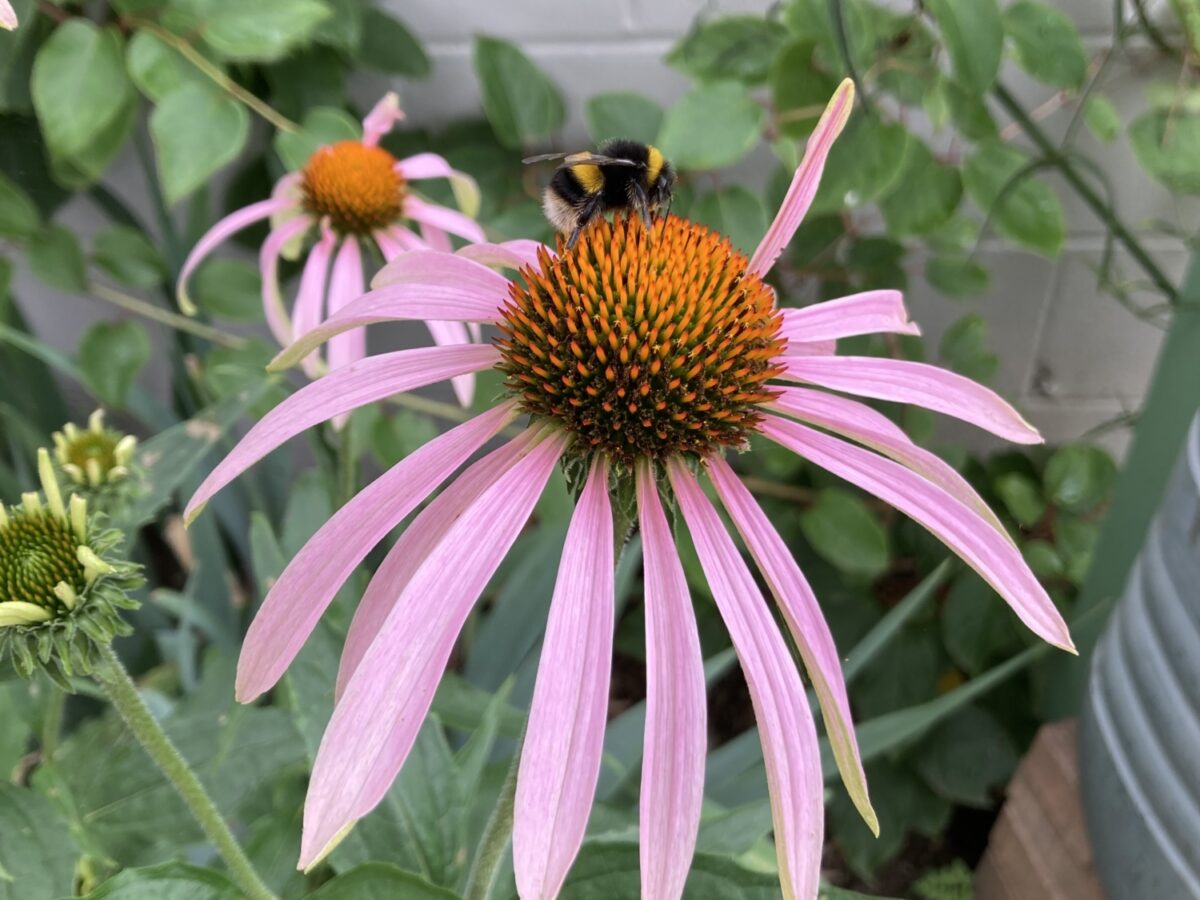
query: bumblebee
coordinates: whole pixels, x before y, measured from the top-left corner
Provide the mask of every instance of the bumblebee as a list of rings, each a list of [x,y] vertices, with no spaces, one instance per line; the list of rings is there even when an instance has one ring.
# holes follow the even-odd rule
[[[605,141],[595,152],[539,155],[525,159],[525,164],[554,159],[563,159],[544,193],[543,208],[547,217],[556,230],[568,237],[566,248],[572,248],[587,225],[606,211],[628,209],[638,212],[649,228],[651,212],[669,206],[676,177],[674,169],[657,147],[623,139]]]

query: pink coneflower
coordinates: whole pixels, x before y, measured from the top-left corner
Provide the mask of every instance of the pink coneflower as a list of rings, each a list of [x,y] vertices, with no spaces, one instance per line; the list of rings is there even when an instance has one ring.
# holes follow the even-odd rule
[[[863,817],[876,830],[837,652],[815,597],[787,547],[723,456],[760,433],[895,506],[935,533],[989,582],[1040,637],[1071,650],[1067,626],[998,521],[960,475],[868,406],[819,388],[927,406],[1025,444],[1039,441],[1036,431],[995,394],[958,375],[910,361],[832,356],[837,338],[872,332],[915,333],[896,291],[873,291],[803,309],[780,310],[762,278],[786,246],[812,200],[828,153],[851,110],[854,89],[848,80],[837,90],[814,133],[780,212],[749,261],[723,237],[676,217],[656,220],[650,234],[638,218],[595,222],[572,250],[522,266],[517,282],[458,254],[409,253],[390,263],[376,287],[276,360],[287,365],[339,330],[386,319],[423,319],[435,295],[443,316],[498,326],[497,344],[408,350],[369,358],[302,389],[261,420],[200,487],[186,515],[270,450],[321,420],[384,397],[462,373],[495,366],[505,374],[508,397],[491,410],[431,441],[384,474],[334,515],[283,572],[251,626],[240,660],[236,692],[243,702],[258,697],[278,680],[347,576],[376,543],[512,420],[527,414],[529,427],[456,477],[404,532],[371,580],[350,628],[337,681],[338,700],[315,763],[305,813],[301,866],[310,866],[383,797],[413,744],[465,619],[525,523],[555,466],[566,459],[588,474],[568,531],[550,610],[518,776],[513,841],[517,886],[524,900],[556,896],[583,839],[601,764],[614,627],[614,517],[608,494],[615,480],[634,488],[645,557],[648,689],[640,828],[643,897],[672,900],[682,893],[698,833],[706,749],[705,690],[698,636],[684,575],[660,494],[675,498],[739,657],[758,719],[771,797],[780,874],[785,896],[811,898],[817,894],[823,829],[822,784],[817,736],[800,675],[752,573],[701,483],[708,480],[777,602],[814,685],[843,781]]]
[[[363,139],[339,142],[316,149],[301,171],[287,174],[276,183],[271,198],[237,210],[214,225],[197,243],[183,267],[178,284],[179,303],[186,311],[194,309],[187,295],[187,281],[196,267],[223,241],[252,224],[270,218],[273,226],[259,253],[264,312],[270,330],[281,346],[287,346],[364,292],[364,253],[372,242],[386,261],[412,249],[450,250],[449,233],[476,243],[485,239],[482,229],[469,215],[426,201],[411,191],[410,182],[432,178],[449,178],[461,206],[474,213],[479,194],[472,178],[453,169],[441,156],[426,152],[399,161],[378,143],[403,116],[395,94],[388,93],[363,120]],[[358,330],[332,338],[323,361],[314,353],[303,361],[310,377],[365,357],[365,332]],[[279,256],[295,257],[312,230],[318,235],[307,255],[291,316],[285,307],[277,276]],[[480,337],[477,326],[430,317],[426,324],[438,345],[461,344]],[[469,405],[473,395],[473,374],[452,380],[462,405]],[[420,232],[419,236],[408,225],[413,222]]]

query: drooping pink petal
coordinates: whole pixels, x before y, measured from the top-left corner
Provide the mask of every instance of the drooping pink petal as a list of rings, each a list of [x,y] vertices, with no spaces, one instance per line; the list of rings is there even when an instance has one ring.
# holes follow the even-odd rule
[[[704,770],[707,747],[706,688],[697,626],[682,565],[659,496],[651,467],[643,462],[637,470],[637,500],[644,555],[647,695],[639,821],[639,843],[642,896],[659,900],[677,900],[682,895],[697,840],[703,797]]]
[[[374,236],[386,263],[405,252],[413,250],[423,250],[428,249],[420,238],[408,228],[398,225],[376,231]]]
[[[293,329],[295,334],[304,334],[319,325],[323,316],[327,275],[336,237],[330,229],[324,228],[320,239],[310,252],[303,271],[293,311]],[[317,354],[311,353],[302,362],[303,369],[310,378],[318,377],[321,362]]]
[[[816,597],[788,548],[754,498],[723,458],[714,455],[705,461],[710,477],[724,506],[772,591],[800,653],[820,703],[831,747],[845,786],[858,811],[875,834],[879,833],[878,819],[871,804],[858,747],[839,654]]]
[[[467,615],[525,523],[568,441],[562,433],[548,432],[468,508],[423,561],[384,622],[334,710],[315,760],[305,807],[300,866],[307,869],[322,857],[345,828],[372,809],[383,797],[412,746]]]
[[[466,245],[456,253],[461,257],[468,258],[487,266],[517,269],[527,265],[540,272],[540,262],[538,256],[539,249],[546,249],[549,253],[549,248],[537,241],[520,239],[497,243],[484,242]]]
[[[363,143],[368,146],[376,146],[383,135],[391,131],[395,123],[403,120],[406,116],[400,108],[397,93],[389,92],[377,103],[363,120]]]
[[[845,79],[839,86],[830,100],[808,141],[804,154],[777,215],[754,253],[748,268],[751,274],[766,275],[791,240],[813,201],[832,145],[844,127],[852,110],[854,98],[854,85],[852,79]]]
[[[572,517],[557,574],[519,768],[514,810],[513,853],[517,890],[524,900],[551,900],[556,897],[583,841],[599,775],[608,702],[614,622],[614,530],[608,490],[608,466],[598,454]]]
[[[302,188],[303,172],[291,172],[278,179],[272,189],[271,195],[272,199],[282,199],[291,201],[293,205],[281,212],[277,212],[271,215],[269,225],[271,230],[275,230],[290,220],[299,216],[309,216],[302,205],[303,193]],[[303,236],[298,236],[280,248],[280,256],[290,261],[297,259],[303,247]]]
[[[437,283],[432,280],[424,282],[401,282],[368,292],[331,315],[318,327],[299,337],[297,341],[280,353],[268,366],[268,371],[281,371],[294,365],[321,344],[344,331],[386,321],[397,320],[479,321],[488,322],[495,320],[504,299],[460,283]],[[453,254],[442,254],[447,259],[454,259]]]
[[[271,232],[260,248],[259,261],[264,316],[273,336],[281,346],[286,346],[293,341],[292,324],[284,303],[278,280],[278,263],[281,250],[288,243],[304,234],[312,223],[307,217],[299,217],[288,221]]]
[[[237,232],[286,209],[296,206],[296,202],[289,199],[270,199],[255,203],[234,212],[219,221],[198,241],[189,254],[181,271],[177,287],[177,298],[180,308],[192,315],[197,310],[187,295],[188,280],[195,269],[215,248]]]
[[[285,399],[256,423],[204,481],[189,502],[185,511],[185,521],[190,521],[215,493],[276,447],[313,425],[393,394],[435,383],[457,375],[480,370],[496,364],[500,358],[498,351],[492,346],[472,344],[452,347],[422,348],[372,356],[330,374],[303,387]]]
[[[439,228],[424,222],[419,222],[419,228],[423,242],[430,248],[438,252],[447,253],[453,252],[453,245],[447,233]]]
[[[392,608],[421,563],[463,513],[505,471],[527,451],[537,434],[537,429],[531,427],[464,470],[425,508],[403,532],[372,577],[356,610],[345,640],[335,687],[335,701],[339,701],[348,683]]]
[[[1013,442],[1025,444],[1040,443],[1042,439],[1037,431],[1009,404],[991,390],[963,376],[929,364],[885,358],[844,356],[794,358],[784,356],[779,361],[788,368],[782,378],[816,385],[829,389],[876,399],[914,404],[963,420]]]
[[[824,819],[821,765],[816,732],[802,680],[789,651],[749,571],[713,507],[690,472],[676,459],[667,463],[671,484],[722,618],[728,630],[749,689],[760,734],[770,793],[780,880],[785,898],[816,898],[819,885]]]
[[[389,261],[372,279],[372,288],[376,290],[399,284],[412,283],[441,287],[459,286],[494,299],[497,304],[508,294],[509,280],[487,266],[468,257],[465,247],[462,252],[451,254],[425,248],[399,254]]]
[[[438,321],[428,321],[427,326],[436,345],[443,346],[470,343],[472,338],[465,324],[460,322]],[[473,374],[455,376],[451,381],[456,396],[461,406],[468,409],[473,401],[475,388],[475,378]]]
[[[250,702],[274,685],[289,666],[341,586],[370,550],[456,469],[516,416],[516,405],[511,400],[440,435],[399,462],[339,509],[297,553],[268,593],[244,639],[237,672],[236,693],[239,702]]]
[[[456,172],[442,156],[434,153],[427,152],[414,155],[398,161],[395,168],[407,181],[435,178],[448,178]]]
[[[947,491],[986,520],[1009,541],[1013,540],[996,515],[965,478],[935,454],[918,446],[890,419],[865,404],[844,397],[806,388],[788,387],[781,389],[770,405],[774,409],[859,442],[906,466]]]
[[[1050,643],[1074,653],[1074,647],[1065,622],[1015,546],[986,521],[948,492],[898,463],[791,421],[768,415],[760,425],[760,432],[819,466],[873,494],[920,523],[956,553],[1001,595],[1031,630]]]
[[[920,334],[919,326],[908,318],[901,292],[892,290],[876,290],[856,294],[802,308],[787,308],[782,310],[783,320],[780,333],[791,342],[806,342],[834,340],[845,337],[877,333]]]
[[[364,284],[360,246],[356,237],[347,235],[338,251],[331,268],[327,301],[329,314],[333,315],[363,294]],[[362,327],[337,334],[329,340],[326,352],[326,362],[330,370],[337,370],[366,357],[366,332]],[[349,412],[334,416],[331,423],[340,431],[349,420]]]
[[[8,0],[0,0],[0,28],[7,30],[15,30],[18,26],[18,21],[14,10]]]
[[[475,220],[460,212],[430,202],[409,194],[404,201],[404,217],[425,224],[430,225],[473,242],[479,242],[487,240],[482,228]]]

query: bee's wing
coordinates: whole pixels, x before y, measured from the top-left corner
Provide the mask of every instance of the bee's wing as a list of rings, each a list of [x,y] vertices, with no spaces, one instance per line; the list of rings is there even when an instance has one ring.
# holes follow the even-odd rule
[[[568,166],[584,164],[636,167],[640,164],[631,160],[610,157],[585,151],[574,153],[558,153],[544,154],[523,158],[522,163],[528,164],[551,160],[563,159],[562,166]]]

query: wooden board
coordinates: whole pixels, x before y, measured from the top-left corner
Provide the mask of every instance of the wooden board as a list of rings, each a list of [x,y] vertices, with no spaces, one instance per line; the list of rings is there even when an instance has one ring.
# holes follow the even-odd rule
[[[975,900],[1105,900],[1106,896],[1095,872],[1078,789],[1076,719],[1043,726],[1008,787],[1006,802],[990,836],[987,850],[975,872]]]

